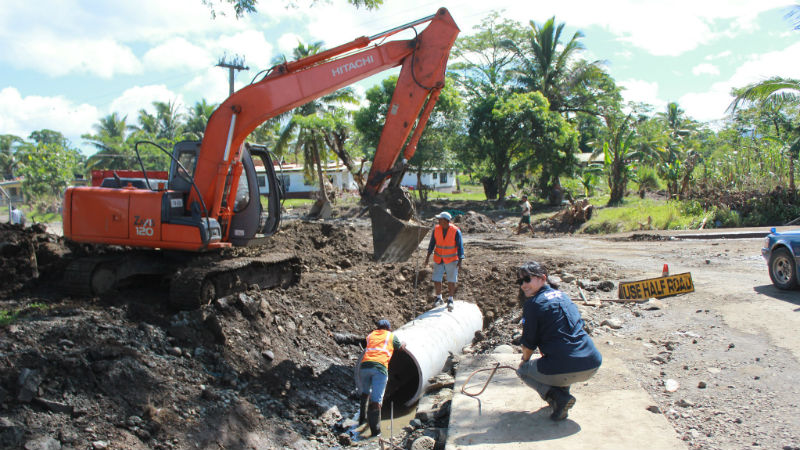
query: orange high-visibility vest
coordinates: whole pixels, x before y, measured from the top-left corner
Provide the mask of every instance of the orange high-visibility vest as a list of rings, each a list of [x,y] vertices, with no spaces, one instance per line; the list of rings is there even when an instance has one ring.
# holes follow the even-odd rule
[[[459,230],[455,225],[450,224],[448,232],[446,236],[443,236],[443,231],[441,225],[436,225],[434,232],[435,242],[434,257],[434,261],[437,265],[443,262],[446,264],[458,260],[458,249],[456,245],[456,235]]]
[[[377,362],[388,368],[388,365],[394,351],[393,340],[394,338],[393,333],[387,330],[379,329],[370,333],[367,337],[367,347],[361,362],[369,362],[367,361]]]

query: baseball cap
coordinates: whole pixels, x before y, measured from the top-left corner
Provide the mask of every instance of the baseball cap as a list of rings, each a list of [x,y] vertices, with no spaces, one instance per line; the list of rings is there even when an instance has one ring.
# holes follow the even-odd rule
[[[450,221],[452,220],[452,218],[451,214],[445,211],[444,211],[434,217],[440,219],[444,219]]]
[[[381,319],[376,324],[378,328],[383,329],[390,330],[391,328],[390,322],[386,319]]]

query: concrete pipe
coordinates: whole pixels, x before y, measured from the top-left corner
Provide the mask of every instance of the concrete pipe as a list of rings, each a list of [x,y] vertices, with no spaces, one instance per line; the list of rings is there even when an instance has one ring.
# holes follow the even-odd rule
[[[441,372],[450,354],[460,354],[463,348],[471,343],[476,332],[481,330],[483,321],[482,313],[476,304],[455,300],[453,311],[447,311],[445,306],[437,307],[421,315],[412,321],[395,330],[397,337],[406,344],[405,350],[395,352],[389,366],[389,379],[384,398],[384,405],[391,401],[408,407],[418,400],[428,385],[428,380]],[[356,368],[356,380],[357,388],[359,383],[358,370],[359,364]]]

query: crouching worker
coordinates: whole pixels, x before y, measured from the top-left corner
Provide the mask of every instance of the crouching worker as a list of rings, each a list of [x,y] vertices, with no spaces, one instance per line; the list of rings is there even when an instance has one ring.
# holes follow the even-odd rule
[[[522,360],[517,373],[524,382],[537,391],[552,409],[551,419],[557,421],[566,419],[570,408],[575,404],[576,400],[570,393],[570,384],[588,380],[596,373],[602,363],[602,357],[589,336],[583,328],[584,324],[576,305],[561,291],[557,290],[558,286],[548,280],[546,268],[535,262],[528,262],[521,266],[517,271],[519,285],[525,296],[523,310]],[[540,350],[541,358],[530,359],[536,347]]]
[[[368,421],[372,437],[380,435],[381,406],[388,379],[388,368],[390,359],[396,350],[402,350],[404,346],[391,330],[390,322],[384,318],[377,322],[377,329],[371,332],[365,339],[366,349],[359,368],[360,403],[359,426]]]

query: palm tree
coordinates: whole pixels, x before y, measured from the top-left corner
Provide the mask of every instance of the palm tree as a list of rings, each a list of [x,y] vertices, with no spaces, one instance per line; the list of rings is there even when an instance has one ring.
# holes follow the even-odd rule
[[[96,134],[85,134],[81,136],[98,150],[95,154],[89,157],[86,162],[87,170],[101,166],[110,169],[121,169],[129,167],[131,158],[130,151],[126,144],[130,130],[134,128],[130,126],[126,123],[127,116],[119,117],[118,113],[114,112],[101,118],[99,122],[92,126]]]
[[[276,154],[281,155],[288,149],[290,141],[294,140],[294,148],[296,152],[302,152],[305,163],[305,175],[312,180],[317,178],[320,186],[321,199],[326,199],[327,195],[322,174],[322,163],[323,157],[327,160],[327,149],[325,137],[327,123],[333,120],[333,115],[337,106],[345,103],[354,104],[358,103],[354,90],[350,87],[341,89],[294,109],[290,118],[281,132],[276,145]],[[293,56],[295,60],[310,56],[319,52],[322,47],[322,42],[316,42],[305,46],[301,41],[293,51]],[[287,61],[284,55],[280,55],[272,61],[278,63]]]
[[[660,153],[662,161],[661,168],[661,173],[666,180],[670,197],[675,196],[682,199],[688,195],[689,185],[693,171],[697,165],[702,160],[700,154],[695,148],[696,142],[692,139],[697,133],[697,124],[686,116],[684,112],[676,102],[669,102],[665,112],[657,114],[666,128],[667,138],[666,146]]]
[[[739,91],[728,109],[733,114],[741,103],[753,103],[758,105],[763,109],[768,109],[774,111],[779,111],[789,104],[795,104],[800,98],[800,80],[775,76],[766,80],[748,85]],[[788,148],[790,190],[795,193],[794,160],[800,149],[800,127],[790,127],[789,135],[785,141]]]
[[[156,110],[156,114],[151,114],[144,109],[140,109],[138,119],[139,125],[136,129],[138,130],[139,134],[143,134],[152,139],[162,139],[173,143],[183,133],[183,126],[181,122],[183,115],[178,110],[177,105],[173,102],[162,102],[156,101],[151,104]]]
[[[217,104],[208,104],[204,98],[194,104],[189,111],[183,133],[194,139],[202,140],[206,126],[211,115],[216,110]]]
[[[577,61],[578,54],[585,48],[581,41],[584,36],[582,32],[576,31],[566,43],[562,43],[561,39],[565,23],[556,24],[554,16],[541,25],[530,20],[530,28],[525,31],[520,44],[508,39],[503,43],[517,55],[519,66],[514,69],[517,83],[526,91],[539,91],[550,101],[550,110],[560,112],[581,111],[586,105],[575,104],[570,98],[579,86],[588,82],[603,72],[598,62]]]

